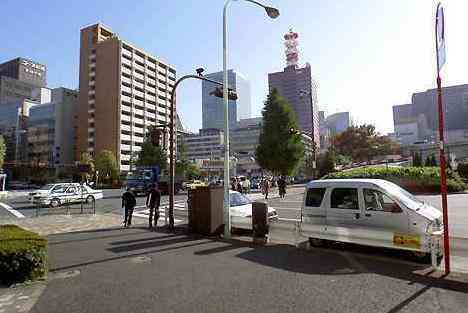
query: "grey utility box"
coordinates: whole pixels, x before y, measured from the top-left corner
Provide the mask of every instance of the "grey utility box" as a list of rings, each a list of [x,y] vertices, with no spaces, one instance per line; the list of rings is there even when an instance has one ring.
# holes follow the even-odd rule
[[[261,202],[254,202],[252,205],[252,218],[253,234],[254,238],[265,238],[268,232],[268,220],[267,215],[268,211],[268,207],[267,203]]]

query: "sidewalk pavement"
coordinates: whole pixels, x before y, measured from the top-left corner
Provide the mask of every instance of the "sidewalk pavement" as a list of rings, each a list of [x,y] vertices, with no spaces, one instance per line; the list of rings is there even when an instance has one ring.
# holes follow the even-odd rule
[[[36,232],[43,236],[55,234],[91,230],[97,229],[120,228],[122,227],[123,216],[111,213],[107,213],[105,214],[98,214],[94,215],[90,214],[53,215],[47,215],[34,218],[12,219],[1,219],[0,224],[12,224],[17,225],[28,230]],[[142,224],[146,225],[148,221],[145,219],[134,216],[132,222],[134,224]],[[164,221],[160,218],[158,225],[163,225]]]
[[[304,251],[285,245],[256,246],[250,243],[233,240],[221,240],[182,233],[149,232],[144,229],[136,227],[132,229],[120,230],[94,231],[49,236],[51,279],[30,313],[135,312],[354,312],[412,312],[416,313],[463,312],[468,306],[468,283],[461,281],[451,281],[422,276],[413,272],[421,269],[421,265],[384,260],[333,249],[315,249],[311,251]]]

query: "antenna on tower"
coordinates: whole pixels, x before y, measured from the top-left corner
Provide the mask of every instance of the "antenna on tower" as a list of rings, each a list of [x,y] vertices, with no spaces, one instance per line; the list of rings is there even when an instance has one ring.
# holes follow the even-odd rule
[[[284,44],[285,46],[286,62],[287,66],[292,66],[297,67],[298,63],[299,55],[297,47],[299,43],[298,42],[298,33],[293,31],[291,27],[289,31],[289,32],[284,35],[284,40],[285,40]]]

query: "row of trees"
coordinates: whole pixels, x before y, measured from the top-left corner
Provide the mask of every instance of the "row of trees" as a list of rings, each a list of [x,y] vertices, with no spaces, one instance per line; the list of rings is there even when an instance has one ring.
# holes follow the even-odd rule
[[[314,159],[313,155],[304,156],[305,148],[297,131],[298,127],[296,117],[286,99],[280,96],[277,90],[273,89],[267,97],[262,113],[263,117],[263,128],[259,140],[259,144],[256,150],[256,160],[261,167],[277,175],[293,175],[300,171],[308,176],[312,176]],[[316,160],[316,166],[321,177],[334,169],[336,164],[344,165],[354,162],[370,161],[377,156],[401,153],[399,145],[386,136],[380,135],[373,125],[365,124],[358,126],[351,126],[347,130],[331,139],[331,146],[326,153],[319,155]]]
[[[87,152],[81,155],[80,164],[88,165],[89,172],[83,174],[83,179],[91,180],[94,174],[98,171],[100,181],[110,183],[119,178],[119,167],[114,153],[108,150],[103,150],[97,155],[95,159]],[[150,128],[142,145],[141,152],[132,155],[130,163],[132,167],[139,166],[159,166],[162,172],[168,168],[168,158],[167,151],[154,140],[155,136],[156,128]],[[176,173],[185,175],[189,178],[200,176],[200,169],[194,164],[188,161],[184,144],[181,144],[179,153],[181,157],[176,164]]]

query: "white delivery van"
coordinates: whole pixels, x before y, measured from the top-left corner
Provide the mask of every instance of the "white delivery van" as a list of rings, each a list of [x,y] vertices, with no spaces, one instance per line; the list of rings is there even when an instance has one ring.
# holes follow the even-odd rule
[[[318,180],[310,182],[306,186],[301,213],[301,222],[298,227],[299,236],[303,238],[309,238],[312,244],[316,244],[323,240],[328,240],[374,246],[408,250],[413,251],[415,255],[428,260],[431,253],[431,243],[437,257],[442,254],[442,236],[443,232],[442,215],[440,211],[421,201],[408,192],[397,185],[388,181],[376,179],[334,179],[332,180]]]

